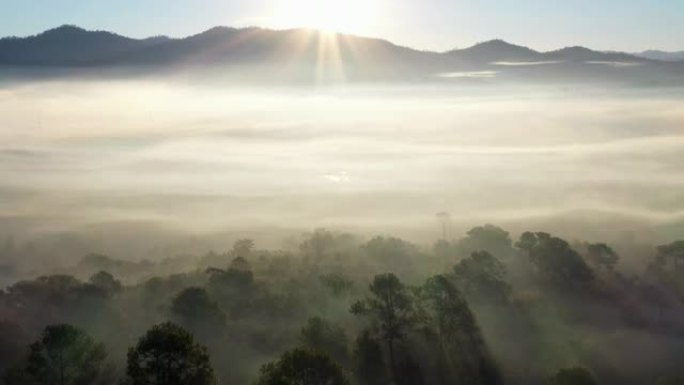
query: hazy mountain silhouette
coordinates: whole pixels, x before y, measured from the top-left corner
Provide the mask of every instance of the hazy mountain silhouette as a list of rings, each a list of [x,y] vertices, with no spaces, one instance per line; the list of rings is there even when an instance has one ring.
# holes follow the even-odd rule
[[[471,47],[463,49],[449,51],[447,54],[454,58],[472,63],[483,64],[487,64],[495,62],[508,61],[534,61],[543,59],[543,54],[526,47],[515,45],[499,39],[489,41],[477,44]]]
[[[221,63],[244,64],[292,63],[293,62],[312,63],[319,60],[322,54],[330,60],[334,56],[344,62],[351,63],[355,62],[369,64],[376,62],[385,62],[394,61],[396,65],[408,61],[427,61],[438,54],[423,52],[397,46],[387,41],[339,34],[333,39],[328,35],[311,30],[299,29],[280,31],[257,28],[238,29],[223,27],[216,27],[202,33],[181,39],[171,40],[149,47],[142,47],[119,57],[115,62],[129,64],[208,64]]]
[[[31,37],[19,38],[15,37],[0,39],[0,64],[13,65],[65,66],[72,65],[95,65],[110,61],[123,54],[139,48],[147,47],[167,41],[169,39],[161,37],[138,40],[103,31],[88,31],[78,27],[65,25]]]
[[[594,51],[584,47],[577,46],[573,46],[545,53],[545,57],[549,59],[570,61],[577,62],[600,61],[607,62],[627,62],[642,63],[647,60],[633,55],[617,52],[602,52]]]
[[[134,39],[103,31],[89,31],[73,26],[64,26],[22,39],[15,37],[0,39],[0,66],[18,68],[26,67],[107,68],[115,67],[138,68],[142,71],[158,68],[229,68],[243,71],[244,78],[277,77],[299,79],[334,72],[325,70],[336,66],[343,68],[345,77],[363,79],[416,79],[433,78],[436,74],[480,70],[495,70],[505,76],[530,77],[542,79],[563,78],[570,73],[573,77],[600,78],[625,75],[625,71],[638,71],[626,67],[654,67],[652,71],[661,72],[668,76],[681,75],[684,65],[656,60],[623,53],[594,51],[583,47],[570,47],[548,52],[541,52],[500,40],[487,41],[468,48],[439,53],[412,49],[396,45],[385,40],[341,34],[332,35],[304,29],[296,29],[279,31],[259,28],[239,28],[217,27],[189,37],[177,39],[162,37]],[[596,65],[616,63],[612,71]],[[616,74],[617,66],[623,72]]]
[[[663,61],[669,61],[673,62],[680,61],[684,61],[684,51],[670,52],[658,50],[647,50],[633,55],[649,59]]]

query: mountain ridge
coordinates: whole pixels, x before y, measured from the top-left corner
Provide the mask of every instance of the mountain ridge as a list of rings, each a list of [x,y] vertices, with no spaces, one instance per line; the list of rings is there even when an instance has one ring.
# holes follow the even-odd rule
[[[221,26],[211,28],[196,34],[180,38],[161,36],[142,39],[136,39],[105,31],[91,31],[72,25],[65,25],[26,37],[0,38],[0,68],[64,68],[68,69],[93,68],[136,68],[149,73],[161,68],[189,70],[202,73],[205,69],[232,69],[242,71],[240,77],[256,79],[274,77],[302,79],[332,75],[333,72],[345,72],[337,77],[348,79],[384,79],[419,80],[431,79],[440,74],[448,74],[443,78],[462,79],[476,72],[505,76],[541,79],[608,79],[616,77],[639,79],[643,73],[627,73],[641,67],[663,74],[658,81],[665,84],[673,77],[679,79],[684,71],[684,64],[647,58],[620,52],[603,52],[577,46],[543,52],[497,39],[481,42],[470,47],[442,52],[421,50],[399,45],[387,40],[339,33],[334,34],[303,28],[277,30],[257,27],[237,28]]]
[[[655,60],[664,61],[670,61],[675,62],[680,61],[684,61],[684,50],[680,51],[674,51],[652,50],[647,50],[633,54],[636,56]]]
[[[66,39],[88,38],[92,39],[99,38],[101,43],[111,43],[116,41],[120,44],[129,43],[134,50],[136,44],[140,46],[151,46],[157,44],[174,43],[213,37],[222,37],[228,34],[233,34],[258,31],[276,34],[287,34],[308,31],[312,33],[321,32],[309,29],[300,28],[279,30],[257,27],[238,28],[223,26],[217,26],[195,34],[180,38],[172,38],[162,35],[139,39],[132,38],[105,30],[88,30],[78,26],[66,24],[34,35],[23,37],[11,36],[0,38],[0,65],[3,64],[1,58],[9,56],[1,51],[10,43],[28,43],[43,40],[60,40],[63,44]],[[497,60],[502,59],[510,60],[516,58],[520,59],[541,58],[545,56],[562,56],[572,49],[579,51],[581,49],[584,55],[600,55],[608,53],[578,46],[562,48],[550,51],[538,51],[522,45],[513,44],[502,39],[494,39],[477,43],[469,47],[442,52],[418,49],[400,45],[384,39],[338,33],[334,35],[368,41],[380,42],[396,47],[421,53],[454,55],[463,54],[471,55],[471,59]],[[620,55],[624,58],[659,60],[654,58],[621,52],[611,52],[610,55]],[[661,51],[645,51],[644,54],[651,52],[665,52]],[[82,43],[74,41],[74,45]]]

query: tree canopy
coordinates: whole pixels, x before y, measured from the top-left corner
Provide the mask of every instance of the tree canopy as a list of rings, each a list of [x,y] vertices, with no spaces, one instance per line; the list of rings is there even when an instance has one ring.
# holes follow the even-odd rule
[[[552,377],[547,381],[547,385],[595,385],[597,384],[594,378],[591,373],[587,370],[583,368],[576,367],[574,368],[562,369],[558,371],[558,373]]]
[[[261,374],[259,379],[256,384],[259,385],[349,385],[349,381],[340,366],[331,360],[330,357],[323,353],[302,349],[294,349],[283,354],[279,360],[265,365],[261,369]]]
[[[46,326],[39,340],[32,344],[26,362],[26,372],[28,376],[35,384],[46,385],[84,385],[105,384],[111,381],[107,376],[106,360],[107,356],[104,345],[95,342],[94,339],[81,330],[73,326],[65,324]]]
[[[206,348],[196,343],[192,335],[184,329],[172,323],[167,322],[155,326],[139,339],[137,345],[129,350],[128,354],[126,371],[130,385],[214,385],[216,381]]]
[[[562,239],[543,232],[533,233],[527,232],[522,234],[520,240],[517,244],[518,248],[527,253],[531,262],[544,277],[549,279],[551,283],[563,285],[579,285],[591,282],[594,278],[593,272],[580,255],[570,247],[569,243]]]

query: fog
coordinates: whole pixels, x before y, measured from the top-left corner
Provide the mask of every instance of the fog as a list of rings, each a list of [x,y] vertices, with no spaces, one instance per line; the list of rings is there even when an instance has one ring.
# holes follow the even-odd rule
[[[265,228],[300,230],[320,227],[354,229],[373,232],[397,231],[417,240],[431,241],[439,234],[434,213],[449,211],[457,228],[483,223],[521,223],[565,216],[577,221],[590,212],[593,221],[623,219],[627,225],[610,227],[614,237],[636,225],[667,226],[684,218],[683,179],[684,117],[682,90],[600,89],[587,88],[453,85],[443,86],[339,86],[288,88],[240,88],[225,86],[192,86],[181,82],[123,81],[57,81],[5,86],[0,92],[0,210],[8,231],[52,232],[109,222],[147,223],[200,233]]]
[[[3,84],[0,91],[0,295],[0,384],[26,384],[24,375],[36,376],[26,349],[47,325],[69,323],[104,343],[109,359],[98,370],[103,385],[131,375],[130,350],[147,330],[164,321],[174,321],[208,349],[219,384],[250,384],[260,376],[258,367],[299,346],[318,351],[338,363],[355,384],[561,384],[562,374],[595,376],[601,384],[675,384],[682,347],[681,235],[684,228],[684,88],[659,88],[531,85],[488,81],[488,76],[450,75],[438,83],[378,85],[242,86],[168,78],[28,81]],[[393,341],[383,329],[381,286],[403,301],[402,333]],[[379,380],[366,367],[375,363]]]

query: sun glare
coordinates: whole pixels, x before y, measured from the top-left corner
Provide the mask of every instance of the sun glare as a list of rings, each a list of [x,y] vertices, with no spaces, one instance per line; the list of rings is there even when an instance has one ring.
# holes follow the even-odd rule
[[[369,33],[377,20],[378,14],[378,0],[278,0],[274,9],[273,20],[277,25],[285,27],[299,27],[316,29],[325,31],[358,34]]]

